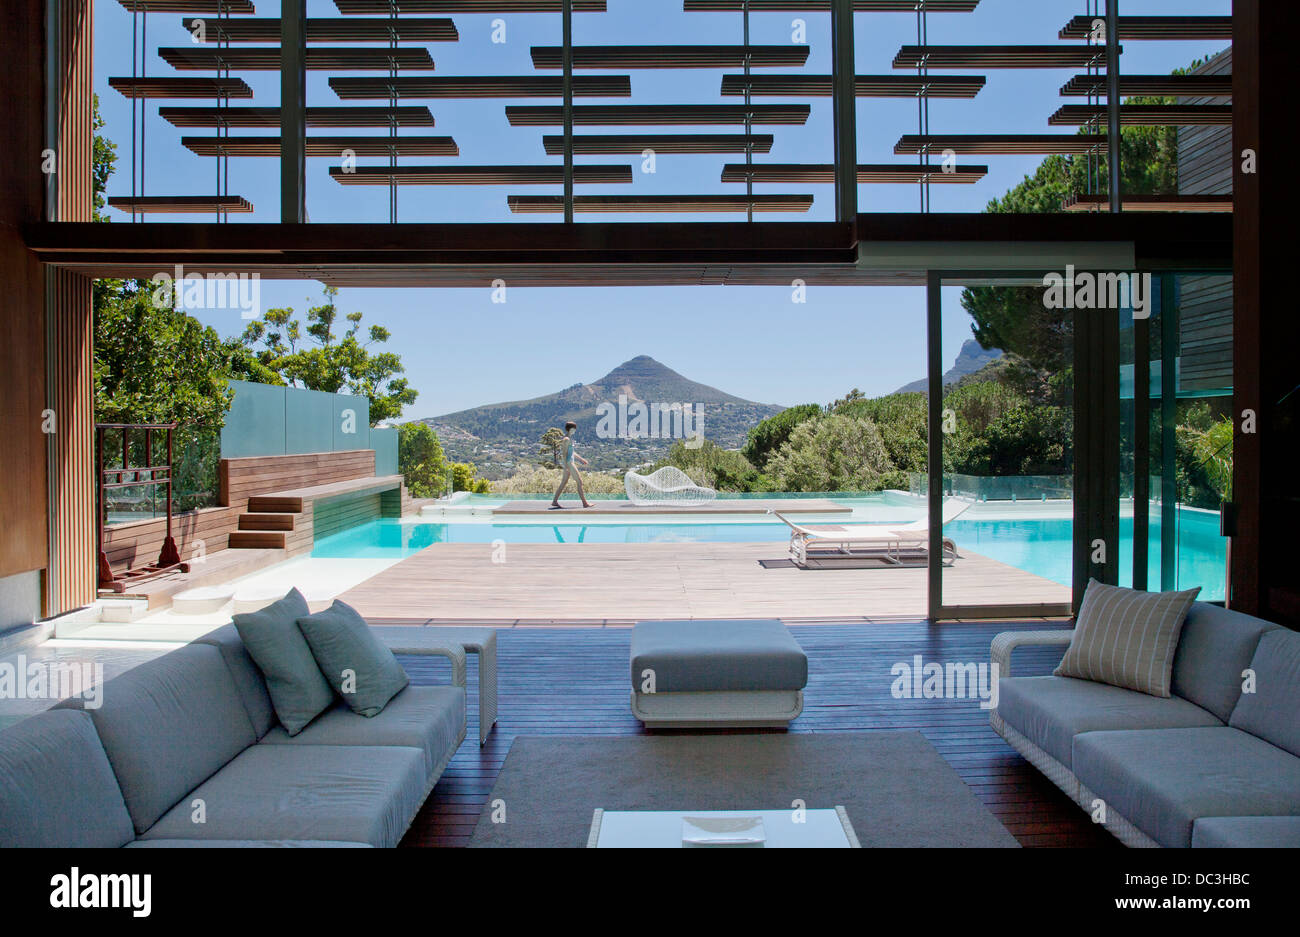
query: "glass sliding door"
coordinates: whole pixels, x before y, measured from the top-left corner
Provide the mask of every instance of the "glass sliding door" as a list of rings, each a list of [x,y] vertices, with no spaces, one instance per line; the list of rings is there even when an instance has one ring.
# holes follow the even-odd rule
[[[1030,617],[1069,614],[1072,597],[1074,522],[1074,312],[1056,307],[1045,294],[1043,274],[986,277],[944,273],[931,281],[931,361],[929,388],[932,423],[931,505],[931,612],[937,618]]]

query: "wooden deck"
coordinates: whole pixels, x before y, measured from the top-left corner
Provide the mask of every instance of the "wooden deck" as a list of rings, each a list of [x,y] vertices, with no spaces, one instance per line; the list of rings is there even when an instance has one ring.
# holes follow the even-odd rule
[[[100,598],[143,598],[148,600],[151,611],[168,607],[177,593],[209,585],[220,585],[265,569],[289,558],[284,549],[222,549],[206,555],[202,560],[190,560],[191,569],[189,573],[172,572],[153,580],[129,585],[124,593],[118,594],[102,590],[98,593]]]
[[[554,510],[549,501],[539,499],[511,501],[492,510],[493,515],[531,515],[548,514],[563,516],[570,514],[579,515],[766,515],[769,510],[795,514],[833,514],[848,515],[852,513],[851,507],[826,499],[725,499],[690,505],[637,505],[627,500],[593,500],[590,508],[583,508],[575,496],[567,494],[561,500],[564,510]]]
[[[978,797],[1024,846],[1118,847],[1118,843],[990,729],[987,713],[971,700],[896,700],[890,694],[891,666],[919,654],[927,661],[987,661],[991,638],[1001,630],[1066,626],[1062,625],[987,623],[883,623],[791,626],[810,659],[804,713],[790,726],[794,733],[910,729],[921,731]],[[481,750],[471,737],[460,747],[402,844],[409,846],[465,846],[516,735],[631,736],[645,731],[629,712],[629,629],[540,629],[514,628],[499,633],[499,724]],[[1059,661],[1062,648],[1018,650],[1014,661],[1017,675],[1045,674]],[[432,658],[405,658],[415,683],[447,683],[447,664]],[[470,725],[476,724],[476,667],[470,663]],[[374,624],[420,624],[399,618]]]
[[[790,620],[864,620],[927,616],[927,569],[920,567],[901,568],[857,561],[826,563],[826,568],[803,570],[790,564],[785,543],[499,544],[435,544],[338,596],[368,617],[450,621],[478,620],[502,624],[579,624],[626,623],[641,619],[728,618],[780,618]],[[1069,603],[1069,588],[965,550],[944,573],[945,604]]]

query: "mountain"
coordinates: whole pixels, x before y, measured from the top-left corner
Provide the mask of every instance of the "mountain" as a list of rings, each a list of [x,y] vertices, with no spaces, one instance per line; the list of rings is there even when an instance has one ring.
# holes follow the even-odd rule
[[[690,379],[644,354],[625,362],[594,382],[575,384],[554,393],[526,400],[496,403],[422,420],[437,432],[449,459],[474,463],[487,478],[508,476],[518,462],[538,461],[539,440],[545,431],[571,420],[579,425],[578,448],[595,469],[627,468],[660,458],[674,442],[673,438],[630,438],[613,433],[603,439],[599,434],[602,414],[619,407],[621,396],[629,408],[635,402],[660,405],[691,404],[701,413],[703,435],[724,448],[739,448],[752,425],[781,411],[783,407],[752,402]]]
[[[992,362],[1002,357],[1003,352],[997,349],[985,350],[973,339],[965,342],[960,350],[952,367],[943,375],[942,382],[945,387],[956,383],[962,378],[981,370]],[[895,393],[924,392],[928,390],[928,379],[923,378],[899,388]]]

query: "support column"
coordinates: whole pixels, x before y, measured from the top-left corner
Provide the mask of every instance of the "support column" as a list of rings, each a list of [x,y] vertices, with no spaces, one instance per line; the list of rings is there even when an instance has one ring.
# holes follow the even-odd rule
[[[1107,85],[1108,149],[1109,154],[1108,165],[1109,198],[1112,213],[1122,212],[1121,158],[1122,130],[1120,115],[1120,46],[1118,0],[1106,0]]]
[[[1234,464],[1233,499],[1237,506],[1236,531],[1231,550],[1231,604],[1235,609],[1300,628],[1300,587],[1288,549],[1300,521],[1300,496],[1296,493],[1293,450],[1300,435],[1300,392],[1294,357],[1300,342],[1300,321],[1291,311],[1291,239],[1285,233],[1295,214],[1295,188],[1287,178],[1289,117],[1294,108],[1288,86],[1295,56],[1287,37],[1292,34],[1293,5],[1265,0],[1233,0],[1234,363]],[[1249,427],[1247,411],[1256,417]]]
[[[281,160],[281,223],[298,224],[306,222],[305,150],[306,146],[306,73],[305,69],[306,47],[306,0],[282,0],[281,37]]]
[[[572,0],[563,0],[562,6],[563,104],[564,167],[563,172],[564,192],[563,196],[564,208],[564,221],[571,224],[574,220],[573,102],[572,4]]]
[[[836,221],[852,223],[858,214],[857,190],[856,72],[854,38],[854,0],[831,0],[832,43],[833,47],[833,88]]]

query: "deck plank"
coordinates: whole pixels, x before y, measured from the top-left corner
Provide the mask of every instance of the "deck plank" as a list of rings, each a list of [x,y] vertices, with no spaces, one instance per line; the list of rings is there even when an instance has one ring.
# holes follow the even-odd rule
[[[990,811],[1027,847],[1118,847],[1118,842],[1090,821],[1088,816],[990,729],[987,713],[971,700],[893,699],[890,667],[919,653],[928,661],[986,661],[992,636],[1003,630],[1068,627],[1067,623],[993,623],[932,625],[926,622],[857,623],[835,625],[790,625],[809,657],[809,684],[805,694],[805,712],[790,726],[793,732],[873,731],[905,728],[920,730]],[[498,634],[499,724],[482,749],[470,737],[454,757],[402,843],[406,846],[466,846],[514,738],[521,735],[632,736],[646,732],[630,713],[628,662],[630,632],[625,629],[509,629]],[[1017,675],[1048,674],[1060,658],[1062,648],[1021,648],[1014,659]],[[449,665],[435,658],[404,658],[416,684],[446,683]],[[476,724],[477,672],[470,663],[469,724]],[[422,625],[425,619],[389,619],[372,623]]]
[[[924,617],[927,612],[927,570],[922,567],[893,567],[859,561],[828,561],[824,568],[803,570],[789,564],[785,543],[654,543],[614,544],[434,544],[339,596],[367,617],[483,620],[536,625],[629,623],[639,619],[732,618],[833,619]],[[1070,602],[1069,588],[983,556],[965,551],[944,573],[944,600],[949,605]]]

